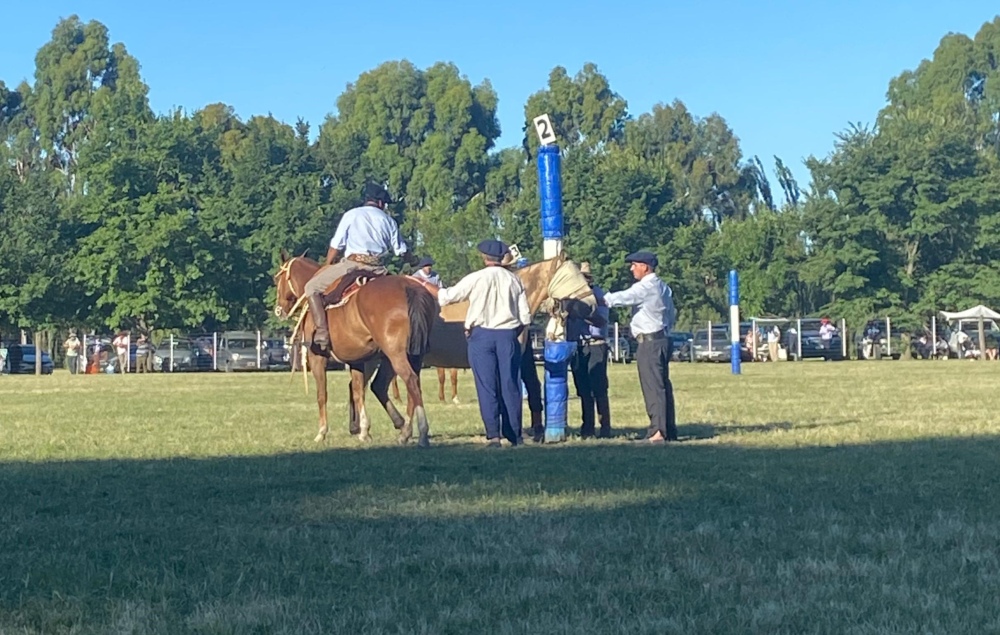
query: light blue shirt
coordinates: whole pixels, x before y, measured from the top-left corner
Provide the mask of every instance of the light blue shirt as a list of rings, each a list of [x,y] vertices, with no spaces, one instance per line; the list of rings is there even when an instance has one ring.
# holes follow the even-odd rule
[[[344,213],[330,242],[330,247],[338,250],[344,257],[355,254],[370,255],[383,258],[391,252],[398,256],[407,251],[407,246],[400,237],[397,223],[384,211],[374,206],[362,206],[351,209]]]
[[[575,341],[584,336],[595,339],[602,339],[606,340],[608,336],[608,322],[610,318],[610,309],[602,303],[604,297],[604,293],[598,286],[594,285],[591,289],[598,303],[594,313],[604,319],[604,326],[599,327],[581,318],[573,318],[567,319],[566,330],[566,337],[567,341]]]
[[[605,294],[605,301],[608,307],[629,306],[633,307],[630,329],[633,336],[641,334],[651,334],[662,331],[669,333],[673,328],[676,318],[676,309],[673,301],[671,288],[657,277],[655,273],[649,273],[626,290]]]

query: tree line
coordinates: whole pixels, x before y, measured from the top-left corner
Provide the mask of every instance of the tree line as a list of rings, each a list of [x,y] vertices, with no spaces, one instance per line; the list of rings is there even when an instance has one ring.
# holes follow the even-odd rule
[[[985,23],[976,35],[947,34],[929,59],[889,81],[885,106],[870,125],[854,124],[835,136],[828,156],[805,160],[811,182],[802,188],[780,158],[773,157],[774,185],[761,158],[743,156],[736,133],[720,114],[695,115],[678,99],[635,115],[594,63],[573,74],[558,66],[526,104],[522,146],[498,148],[497,94],[487,80],[475,86],[450,62],[421,69],[404,60],[383,63],[350,83],[314,136],[305,120],[292,125],[261,114],[242,121],[226,103],[156,115],[150,107],[138,60],[97,21],[83,22],[74,16],[60,21],[36,55],[34,81],[11,87],[0,81],[0,328],[49,328],[81,323],[122,329],[271,327],[272,278],[281,248],[320,257],[341,213],[356,203],[365,179],[383,180],[401,201],[391,209],[414,250],[433,257],[444,280],[453,281],[476,266],[475,243],[491,235],[516,244],[533,260],[542,256],[533,116],[549,113],[562,149],[566,247],[572,259],[590,262],[599,285],[618,289],[629,283],[624,255],[639,248],[655,251],[678,300],[680,325],[728,316],[727,271],[740,270],[743,314],[787,316],[832,315],[856,324],[887,313],[902,324],[918,325],[936,310],[1000,303],[1000,20]]]

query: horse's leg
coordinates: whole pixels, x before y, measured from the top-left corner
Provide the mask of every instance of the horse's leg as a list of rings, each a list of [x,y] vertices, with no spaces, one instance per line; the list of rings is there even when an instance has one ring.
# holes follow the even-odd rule
[[[441,367],[437,367],[437,372],[439,387],[439,401],[444,404],[445,398],[445,394],[446,372],[445,368]]]
[[[402,429],[405,424],[405,420],[393,403],[389,398],[388,389],[391,381],[394,383],[396,375],[391,364],[387,362],[388,361],[381,357],[374,379],[371,383],[371,390],[385,410],[397,430]]]
[[[317,394],[317,401],[319,412],[319,429],[314,441],[319,442],[324,441],[328,433],[327,410],[327,389],[326,366],[326,357],[310,352],[308,355],[310,367],[316,384]]]
[[[356,365],[352,364],[350,368],[351,370],[351,398],[355,409],[358,414],[359,430],[359,440],[367,442],[371,441],[370,432],[370,422],[365,407],[365,393],[368,377],[366,370],[365,365]]]
[[[412,428],[413,420],[416,419],[419,432],[419,446],[424,447],[429,447],[429,427],[421,392],[419,374],[413,367],[419,368],[419,358],[411,366],[411,359],[405,352],[400,351],[387,356],[399,378],[404,382],[408,393],[407,406],[407,420],[400,433],[399,440],[401,444],[407,443],[412,436]]]
[[[457,390],[458,376],[458,368],[452,368],[451,370],[452,402],[459,405],[460,401],[458,398]]]
[[[349,434],[356,436],[360,433],[360,426],[358,414],[353,397],[353,378],[349,378],[348,382],[347,397],[349,417]]]
[[[401,399],[399,388],[398,389],[397,377],[394,372],[391,381],[391,385],[394,399],[399,400]]]

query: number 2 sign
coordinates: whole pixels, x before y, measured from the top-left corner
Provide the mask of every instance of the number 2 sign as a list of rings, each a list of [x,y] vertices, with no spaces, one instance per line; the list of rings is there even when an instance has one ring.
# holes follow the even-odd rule
[[[533,123],[541,145],[546,145],[554,143],[556,140],[556,136],[550,120],[547,113],[539,116],[533,119]]]

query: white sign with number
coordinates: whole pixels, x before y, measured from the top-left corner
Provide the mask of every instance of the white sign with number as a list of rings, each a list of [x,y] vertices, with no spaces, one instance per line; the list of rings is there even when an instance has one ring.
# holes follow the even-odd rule
[[[556,142],[556,136],[550,120],[547,113],[534,118],[533,122],[535,129],[540,141],[541,145],[548,145]]]
[[[512,257],[515,261],[522,257],[522,255],[517,245],[514,244],[509,246],[509,251]]]

